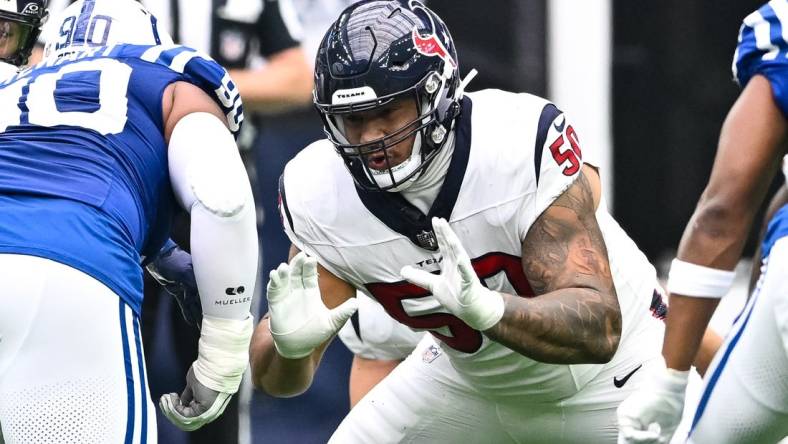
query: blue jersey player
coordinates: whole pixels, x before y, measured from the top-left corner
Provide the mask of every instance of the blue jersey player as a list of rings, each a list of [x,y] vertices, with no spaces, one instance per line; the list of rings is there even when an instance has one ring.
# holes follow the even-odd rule
[[[670,308],[667,321],[663,353],[667,367],[651,384],[632,395],[619,407],[620,443],[668,442],[680,421],[689,368],[704,330],[719,300],[732,285],[734,266],[738,261],[755,215],[785,155],[784,142],[788,125],[788,46],[786,30],[788,25],[788,0],[772,0],[744,19],[733,63],[734,76],[743,90],[727,116],[720,135],[718,149],[711,177],[685,232],[669,276]],[[705,386],[695,413],[687,441],[694,443],[773,443],[788,435],[788,205],[788,191],[784,186],[772,202],[771,218],[760,248],[762,264],[758,282],[746,306],[735,322],[705,376]]]
[[[155,17],[133,0],[78,0],[44,27],[45,57],[42,62],[0,82],[0,306],[0,427],[7,442],[156,442],[156,417],[147,387],[138,319],[142,296],[141,262],[158,252],[169,234],[171,214],[178,204],[190,213],[192,254],[203,310],[199,355],[188,374],[184,393],[164,395],[159,403],[165,415],[181,429],[193,430],[218,417],[239,385],[248,361],[248,345],[253,327],[249,311],[258,258],[254,208],[249,183],[233,139],[243,118],[240,96],[225,70],[205,55],[175,44],[159,29]]]

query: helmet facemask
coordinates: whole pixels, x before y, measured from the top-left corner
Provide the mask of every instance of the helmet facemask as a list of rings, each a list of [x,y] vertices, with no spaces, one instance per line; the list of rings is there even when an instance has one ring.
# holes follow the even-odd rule
[[[401,191],[414,182],[428,166],[446,142],[460,109],[459,74],[455,47],[448,30],[439,17],[417,0],[362,0],[348,7],[328,30],[318,49],[315,64],[315,80],[314,103],[322,118],[326,135],[334,145],[359,188],[375,191]],[[377,140],[361,142],[348,137],[343,122],[350,114],[370,111],[389,106],[393,101],[406,99],[415,101],[417,111],[391,122],[400,128],[385,127]],[[414,142],[409,157],[403,160],[403,149],[394,146],[409,139]],[[377,138],[380,134],[367,134]]]
[[[452,101],[453,110],[440,109],[441,104],[445,104],[451,89],[446,77],[434,71],[428,73],[411,88],[386,96],[348,103],[328,104],[319,103],[316,98],[315,103],[323,120],[325,133],[334,145],[359,186],[366,189],[378,191],[400,191],[415,180],[437,154],[445,142],[454,118],[460,108]],[[389,105],[395,100],[414,98],[418,116],[414,119],[386,135],[375,140],[363,143],[351,143],[346,135],[344,119],[354,113],[372,110]],[[392,147],[413,137],[412,151],[408,158],[396,165],[392,165],[389,151]],[[380,157],[381,152],[385,161],[384,169],[374,169],[369,166],[369,158]],[[341,97],[341,91],[337,91]]]
[[[0,9],[0,61],[16,66],[22,66],[26,64],[40,33],[40,29],[47,17],[46,1],[29,2],[22,11]]]

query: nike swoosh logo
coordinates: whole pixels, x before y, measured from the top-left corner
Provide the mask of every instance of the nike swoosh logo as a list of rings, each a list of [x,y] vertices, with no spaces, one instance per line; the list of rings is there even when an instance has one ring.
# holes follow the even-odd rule
[[[636,372],[642,367],[642,363],[640,365],[631,371],[626,375],[622,378],[620,379],[614,376],[613,381],[614,386],[618,388],[622,388],[635,372]]]
[[[560,125],[559,125],[556,123],[553,124],[554,128],[560,133],[563,132],[566,121],[565,122],[565,117],[564,117]]]

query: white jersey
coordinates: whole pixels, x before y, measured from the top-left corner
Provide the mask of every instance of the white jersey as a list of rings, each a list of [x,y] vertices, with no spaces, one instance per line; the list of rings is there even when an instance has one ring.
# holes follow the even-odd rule
[[[399,272],[406,264],[437,273],[440,259],[428,221],[434,216],[446,218],[462,242],[480,279],[491,289],[525,297],[535,296],[521,268],[522,242],[535,219],[579,176],[584,156],[592,157],[591,153],[581,151],[577,135],[563,113],[544,99],[530,95],[487,90],[465,95],[455,129],[456,137],[451,162],[441,189],[428,215],[423,214],[397,194],[359,190],[329,141],[321,140],[307,147],[288,164],[280,182],[281,210],[286,232],[296,247],[317,258],[321,265],[356,288],[376,299],[394,319],[416,330],[429,330],[441,343],[456,370],[482,391],[495,395],[527,395],[532,400],[557,400],[573,395],[602,370],[602,365],[551,365],[531,360],[489,339],[446,311],[428,292],[402,279]],[[606,242],[623,318],[623,334],[617,357],[625,352],[640,353],[632,339],[643,323],[657,324],[651,311],[656,285],[656,271],[601,205],[596,215]],[[661,315],[665,307],[655,305],[653,309]]]
[[[423,331],[415,331],[391,318],[377,301],[361,292],[357,292],[358,306],[357,311],[339,331],[338,336],[345,345],[354,355],[371,360],[387,360],[391,361],[404,360],[414,349],[425,334]]]

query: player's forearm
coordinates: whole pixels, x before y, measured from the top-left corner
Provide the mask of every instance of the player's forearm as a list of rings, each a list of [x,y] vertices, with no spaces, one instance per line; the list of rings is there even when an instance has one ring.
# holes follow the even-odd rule
[[[238,87],[244,102],[244,110],[251,111],[271,112],[298,106],[305,106],[310,102],[313,83],[311,70],[300,49],[293,48],[284,51],[271,59],[267,65],[257,69],[230,70],[231,77]]]
[[[732,270],[738,262],[757,209],[757,204],[741,202],[732,202],[730,198],[719,196],[708,196],[704,194],[683,235],[678,250],[677,257],[684,261],[699,265],[722,270]]]
[[[705,191],[686,229],[681,241],[677,257],[682,261],[719,270],[732,270],[739,259],[757,208],[752,202],[745,202],[737,194],[723,192],[712,188]],[[663,346],[663,355],[669,368],[683,371],[688,370],[695,360],[704,334],[719,300],[715,298],[688,297],[676,292],[669,295],[669,309],[666,319],[666,331]]]
[[[250,364],[252,371],[252,377],[254,385],[268,394],[275,397],[293,397],[301,394],[309,388],[324,348],[319,348],[311,355],[301,359],[287,359],[279,355],[276,350],[269,330],[268,319],[264,318],[257,326],[250,348]]]
[[[484,332],[490,338],[532,359],[542,362],[558,364],[597,363],[609,362],[617,349],[621,332],[621,315],[615,295],[604,295],[594,289],[578,288],[571,288],[550,292],[535,298],[526,298],[504,294],[505,308],[503,317],[496,325]]]
[[[666,319],[666,330],[662,353],[669,368],[683,371],[688,370],[696,358],[703,337],[710,319],[720,299],[687,297],[678,295],[671,295],[669,305],[670,306]]]

